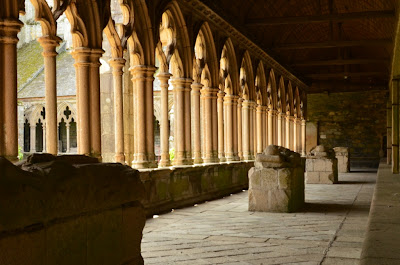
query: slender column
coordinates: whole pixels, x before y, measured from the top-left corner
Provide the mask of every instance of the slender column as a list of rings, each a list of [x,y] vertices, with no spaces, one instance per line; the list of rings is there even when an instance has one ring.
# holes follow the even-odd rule
[[[393,79],[392,82],[392,173],[396,174],[399,173],[399,80],[397,79]]]
[[[217,98],[218,96],[218,89],[212,89],[211,99],[212,101],[212,131],[213,141],[213,145],[212,149],[213,157],[214,162],[219,162],[218,153],[218,112],[217,108],[218,108],[217,104],[218,100]]]
[[[229,161],[233,161],[235,160],[234,153],[234,147],[233,149],[234,143],[234,139],[233,132],[234,134],[233,120],[234,122],[233,113],[233,96],[228,94],[224,96],[224,104],[226,112],[226,124],[225,122],[226,130],[226,160]]]
[[[37,123],[33,122],[33,125],[30,126],[31,133],[30,134],[31,137],[30,142],[31,140],[30,147],[30,153],[35,153],[36,151],[36,124]]]
[[[183,165],[188,164],[186,153],[185,144],[186,143],[185,138],[185,108],[185,96],[186,84],[187,80],[184,78],[173,78],[171,81],[173,87],[175,99],[174,106],[174,111],[175,119],[174,123],[175,129],[174,127],[175,135],[174,139],[175,141],[175,157],[173,161],[173,165]]]
[[[391,100],[390,98],[387,102],[387,164],[391,164],[392,149],[392,111],[391,104]]]
[[[254,103],[253,101],[249,101],[249,159],[252,160],[254,156],[254,144],[255,140],[254,133],[255,132],[254,128],[255,122],[253,118]]]
[[[277,145],[279,146],[283,146],[282,131],[282,115],[279,111],[277,114]]]
[[[251,109],[251,113],[250,111],[251,117],[251,123],[252,133],[250,134],[251,144],[251,152],[252,159],[254,159],[256,155],[257,151],[257,133],[256,108],[256,103],[254,102],[252,102]]]
[[[262,135],[263,145],[262,150],[266,150],[265,149],[267,146],[268,137],[267,139],[268,130],[267,127],[268,122],[267,111],[267,107],[265,106],[263,106],[262,113]]]
[[[212,108],[214,90],[210,88],[206,87],[204,87],[201,92],[202,92],[202,96],[204,100],[204,120],[205,132],[203,140],[205,144],[205,148],[204,161],[206,163],[210,163],[215,162],[215,159],[213,149],[213,137],[213,106]]]
[[[302,156],[306,156],[306,121],[307,120],[303,119],[301,121],[301,132],[302,130],[301,136],[302,138],[301,143],[302,147],[301,154]]]
[[[171,165],[169,153],[169,118],[168,95],[168,88],[169,86],[168,81],[172,75],[168,73],[159,73],[157,76],[160,82],[161,94],[161,120],[160,129],[161,133],[160,137],[161,159],[159,165],[161,167],[166,167]]]
[[[249,100],[244,100],[242,104],[242,115],[243,119],[242,123],[243,143],[243,156],[244,160],[251,160],[250,147],[250,116],[250,104]]]
[[[192,92],[193,112],[194,110],[193,117],[193,138],[194,136],[193,143],[193,153],[194,163],[197,164],[201,164],[203,161],[201,155],[201,136],[200,129],[201,131],[200,110],[200,91],[203,85],[199,83],[194,83],[190,86],[192,87]]]
[[[91,127],[90,118],[91,120],[90,111],[90,80],[89,76],[90,58],[90,49],[81,47],[79,48],[75,48],[72,54],[75,60],[76,75],[77,81],[77,103],[78,115],[77,119],[78,139],[78,154],[91,155]]]
[[[282,146],[286,148],[286,115],[285,113],[281,113],[281,132]]]
[[[291,113],[287,112],[286,117],[286,137],[285,135],[286,148],[290,149],[291,145],[290,147],[290,117],[291,119],[290,114]]]
[[[232,111],[233,127],[232,125],[233,131],[233,160],[235,161],[239,161],[240,159],[239,154],[238,156],[239,140],[239,128],[238,124],[239,120],[239,116],[238,112],[239,110],[238,103],[239,97],[231,95],[232,99]]]
[[[155,160],[154,139],[154,124],[155,120],[154,115],[154,102],[153,89],[154,75],[156,68],[152,66],[146,66],[146,84],[145,97],[146,103],[145,108],[146,116],[146,150],[148,163],[147,167],[152,168],[158,167]]]
[[[298,120],[296,116],[295,115],[293,122],[293,150],[294,152],[298,152],[299,151],[298,148],[298,126],[297,128]]]
[[[273,143],[273,135],[274,137],[273,130],[273,111],[270,107],[268,110],[268,145],[272,145]]]
[[[194,81],[191,79],[186,79],[185,85],[184,96],[184,112],[185,134],[185,155],[186,159],[185,164],[188,165],[194,164],[193,163],[191,147],[191,102],[190,98],[191,90],[191,85]]]
[[[90,129],[91,137],[91,146],[90,150],[91,156],[98,158],[101,162],[101,121],[100,98],[100,73],[99,69],[101,65],[100,62],[100,58],[104,52],[103,50],[99,49],[92,49],[91,52],[90,75],[90,121],[91,131]]]
[[[113,59],[109,61],[109,62],[113,69],[114,98],[114,109],[115,131],[115,161],[120,163],[125,164],[124,145],[124,121],[123,116],[124,112],[123,101],[123,69],[125,65],[126,60],[122,58],[116,58],[118,59]]]
[[[47,36],[38,39],[38,40],[43,48],[44,65],[45,79],[45,95],[46,117],[45,121],[47,129],[44,137],[46,144],[47,152],[55,155],[58,153],[57,120],[57,93],[56,70],[56,57],[57,55],[56,48],[61,40],[60,38]]]
[[[43,123],[43,145],[42,152],[45,153],[46,153],[47,148],[47,144],[46,137],[45,138],[46,134],[46,130],[47,132],[46,125],[47,124]]]
[[[263,151],[263,134],[262,136],[263,130],[263,107],[260,105],[258,105],[256,109],[257,120],[256,124],[257,123],[256,127],[257,129],[257,148],[256,152],[258,153],[262,153]]]
[[[14,163],[18,160],[18,130],[17,107],[17,50],[16,45],[18,41],[17,34],[23,24],[17,19],[5,19],[0,21],[0,50],[2,57],[0,60],[0,125],[0,154]]]
[[[243,99],[239,97],[238,99],[237,110],[237,126],[234,126],[234,128],[237,128],[237,132],[238,138],[237,136],[238,154],[239,160],[243,160],[244,159],[243,154],[243,145],[242,141],[243,137],[242,130],[242,122],[243,118],[242,107]]]
[[[218,99],[217,100],[218,123],[217,130],[218,128],[218,157],[220,162],[222,162],[226,161],[224,152],[225,148],[224,143],[225,143],[224,134],[224,99],[225,93],[221,91],[219,91],[217,95]],[[230,116],[231,120],[232,118],[232,110],[229,111],[231,111]],[[233,150],[231,146],[231,150],[233,156]],[[230,139],[232,142],[232,133],[231,134],[231,139]],[[232,104],[232,102],[230,107],[231,109]]]
[[[66,130],[67,144],[66,153],[70,153],[70,123],[67,123],[66,126]]]

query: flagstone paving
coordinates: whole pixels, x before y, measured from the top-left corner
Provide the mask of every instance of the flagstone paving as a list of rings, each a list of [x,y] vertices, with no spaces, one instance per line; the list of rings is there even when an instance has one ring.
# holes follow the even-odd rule
[[[353,172],[339,175],[339,184],[332,185],[316,184],[307,184],[305,192],[306,196],[306,205],[303,211],[295,213],[264,213],[248,211],[248,193],[244,191],[218,200],[212,201],[181,209],[176,209],[169,213],[160,215],[156,218],[147,220],[142,241],[142,254],[146,264],[186,264],[190,265],[211,264],[263,264],[321,264],[325,265],[338,264],[343,265],[358,264],[367,224],[369,209],[375,184],[376,172]]]

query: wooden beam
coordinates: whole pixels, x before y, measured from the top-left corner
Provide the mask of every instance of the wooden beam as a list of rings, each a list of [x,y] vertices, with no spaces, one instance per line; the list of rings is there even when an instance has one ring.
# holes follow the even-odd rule
[[[347,81],[328,81],[330,82],[324,81],[318,81],[312,83],[307,92],[308,94],[313,93],[320,93],[327,92],[331,93],[346,92],[366,91],[377,90],[388,90],[388,85],[386,84],[378,84],[358,83],[354,83]]]
[[[339,22],[351,20],[367,19],[376,18],[395,18],[395,10],[384,10],[382,11],[374,11],[358,12],[335,14],[330,14],[310,16],[281,17],[272,17],[257,19],[251,19],[246,22],[246,26],[259,26],[257,27],[264,26],[278,25],[297,24],[321,23],[323,22]]]
[[[315,66],[322,66],[343,65],[347,65],[368,64],[386,64],[390,63],[391,58],[385,58],[383,59],[346,59],[328,60],[308,61],[294,63],[290,66],[298,67]]]
[[[359,46],[379,46],[392,45],[393,43],[392,39],[368,39],[364,40],[360,40],[338,41],[328,41],[322,42],[302,43],[298,43],[282,44],[271,48],[273,49],[278,50],[282,50],[305,49],[328,48],[346,47]]]
[[[339,78],[346,79],[352,77],[356,77],[383,76],[387,76],[389,79],[389,73],[387,72],[382,71],[378,72],[353,72],[345,73],[347,72],[329,73],[321,73],[304,75],[307,77],[313,79],[320,79]]]

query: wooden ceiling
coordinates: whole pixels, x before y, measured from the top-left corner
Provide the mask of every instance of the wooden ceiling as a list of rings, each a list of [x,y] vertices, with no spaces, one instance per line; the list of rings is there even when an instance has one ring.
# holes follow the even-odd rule
[[[400,1],[396,0],[249,0],[243,1],[221,0],[217,1],[209,0],[202,0],[229,22],[265,50],[280,63],[288,68],[303,81],[310,86],[309,93],[357,91],[388,89],[396,19],[396,12]]]

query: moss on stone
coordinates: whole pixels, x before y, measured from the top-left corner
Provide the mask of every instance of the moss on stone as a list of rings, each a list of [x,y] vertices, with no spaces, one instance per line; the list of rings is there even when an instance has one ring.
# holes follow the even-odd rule
[[[35,73],[44,65],[44,62],[42,54],[42,48],[37,41],[32,41],[18,49],[17,54],[17,63],[18,69],[17,67],[18,79],[18,87],[20,87],[26,83],[32,76]]]

